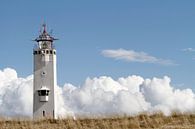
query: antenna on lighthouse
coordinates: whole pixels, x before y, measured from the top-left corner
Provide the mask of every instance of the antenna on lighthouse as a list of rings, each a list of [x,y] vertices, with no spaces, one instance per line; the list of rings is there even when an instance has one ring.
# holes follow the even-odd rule
[[[46,33],[46,24],[44,22],[42,26],[43,28],[43,33]]]

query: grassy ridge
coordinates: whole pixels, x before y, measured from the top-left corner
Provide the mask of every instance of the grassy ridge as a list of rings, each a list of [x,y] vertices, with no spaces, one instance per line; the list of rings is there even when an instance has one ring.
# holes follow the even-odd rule
[[[0,119],[0,129],[152,129],[150,128],[159,129],[195,129],[195,115],[185,114],[174,114],[171,116],[167,117],[161,114],[156,114],[152,115],[141,115],[133,117],[122,117],[102,118],[90,118],[92,119],[86,118],[81,118],[76,120],[70,119],[59,119],[55,120],[51,119],[46,119],[33,121],[29,120],[10,120]]]

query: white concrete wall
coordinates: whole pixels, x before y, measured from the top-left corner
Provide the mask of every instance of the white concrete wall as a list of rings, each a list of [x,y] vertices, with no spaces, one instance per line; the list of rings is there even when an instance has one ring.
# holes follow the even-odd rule
[[[33,98],[33,118],[43,118],[43,111],[45,111],[45,117],[55,118],[55,104],[54,100],[55,100],[54,96],[55,86],[57,85],[56,78],[56,56],[54,53],[55,49],[51,49],[48,51],[52,50],[53,52],[53,54],[45,54],[47,53],[38,54],[40,53],[34,54],[34,79]],[[48,102],[41,102],[37,90],[40,90],[42,86],[45,86],[50,89],[49,98]],[[37,49],[33,51],[41,51],[41,49],[37,48]],[[41,73],[45,72],[46,74],[44,75]]]

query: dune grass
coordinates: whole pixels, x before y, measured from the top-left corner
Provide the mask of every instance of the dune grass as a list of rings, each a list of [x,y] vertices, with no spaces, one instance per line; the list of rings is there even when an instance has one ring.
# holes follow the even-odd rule
[[[120,117],[100,118],[79,118],[76,120],[70,118],[64,119],[55,119],[57,120],[51,119],[34,120],[20,119],[14,119],[10,120],[6,119],[0,119],[0,129],[153,129],[151,128],[158,129],[195,129],[195,115],[189,114],[176,114],[176,113],[170,116],[164,116],[163,114],[159,114],[149,115],[143,114],[138,116],[132,117],[126,117],[128,116]]]

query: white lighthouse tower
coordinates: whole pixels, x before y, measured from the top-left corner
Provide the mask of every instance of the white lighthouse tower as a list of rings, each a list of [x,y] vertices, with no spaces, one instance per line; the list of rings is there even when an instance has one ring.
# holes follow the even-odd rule
[[[56,79],[56,51],[53,45],[54,38],[47,33],[46,29],[46,25],[44,23],[43,28],[43,29],[41,33],[38,38],[34,39],[37,43],[33,51],[34,59],[34,78],[33,97],[33,118],[45,118],[43,117],[51,118],[55,118],[55,98],[54,100],[55,94],[55,88],[57,84]]]

